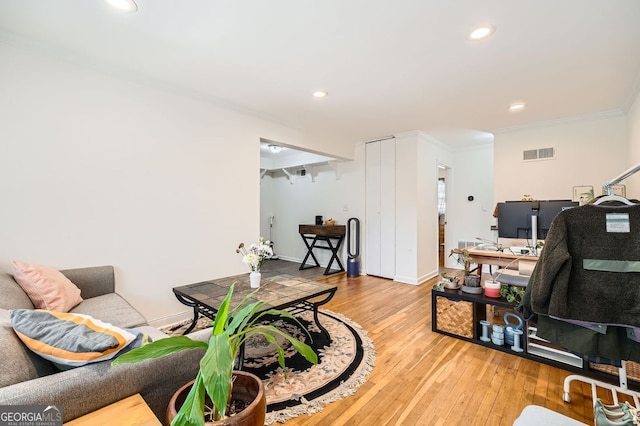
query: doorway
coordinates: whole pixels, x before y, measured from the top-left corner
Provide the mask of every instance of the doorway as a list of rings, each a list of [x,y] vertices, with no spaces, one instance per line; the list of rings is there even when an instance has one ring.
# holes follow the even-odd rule
[[[289,261],[300,262],[306,253],[306,249],[298,231],[299,224],[314,224],[315,216],[322,215],[328,218],[337,216],[337,212],[347,211],[348,205],[343,205],[342,199],[335,196],[342,189],[339,185],[344,183],[335,178],[331,179],[326,176],[336,176],[336,164],[340,159],[276,141],[260,138],[260,236],[267,238],[273,243],[273,249],[280,259]],[[326,261],[322,255],[327,253],[322,253],[319,258],[320,262]],[[341,220],[341,225],[346,222]]]
[[[442,268],[445,266],[445,240],[446,218],[447,171],[447,167],[439,164],[438,167],[438,243],[439,263],[439,267]]]

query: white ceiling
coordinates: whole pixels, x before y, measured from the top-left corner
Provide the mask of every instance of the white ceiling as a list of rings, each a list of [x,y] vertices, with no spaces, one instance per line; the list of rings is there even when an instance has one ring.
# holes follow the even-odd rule
[[[407,131],[422,130],[454,143],[484,138],[483,131],[592,114],[626,111],[637,90],[640,73],[640,0],[277,0],[136,0],[140,9],[134,15],[115,12],[101,0],[1,0],[0,5],[0,38],[44,48],[51,54],[95,65],[107,72],[171,88],[253,113],[324,138],[333,138],[349,144]],[[481,22],[496,25],[496,33],[486,41],[472,42],[465,38],[470,29]],[[521,99],[528,107],[519,113],[508,113],[508,104]],[[325,99],[312,98],[311,92],[320,89],[330,92]]]

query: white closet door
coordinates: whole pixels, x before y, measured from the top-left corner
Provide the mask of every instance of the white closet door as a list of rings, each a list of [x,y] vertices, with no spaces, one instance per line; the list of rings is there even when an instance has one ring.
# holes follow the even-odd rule
[[[396,177],[396,164],[395,139],[388,139],[380,142],[381,146],[380,204],[380,276],[388,278],[394,278],[396,269],[395,267],[396,249],[395,243],[396,231],[396,215],[395,211],[396,205],[395,199]]]
[[[380,244],[381,244],[381,231],[380,227],[381,215],[381,194],[380,190],[381,184],[381,144],[378,142],[366,143],[366,194],[365,225],[366,230],[365,235],[365,265],[367,274],[371,275],[380,276],[381,266],[380,258],[381,254]]]
[[[387,139],[366,144],[366,228],[365,257],[367,274],[393,279],[395,275],[395,223],[396,219],[395,208],[395,173],[396,169],[395,160],[395,139]]]

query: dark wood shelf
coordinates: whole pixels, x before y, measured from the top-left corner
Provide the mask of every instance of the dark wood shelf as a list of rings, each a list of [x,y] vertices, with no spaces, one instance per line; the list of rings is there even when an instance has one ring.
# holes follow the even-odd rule
[[[432,292],[432,331],[489,348],[563,369],[575,373],[614,383],[611,375],[598,370],[591,369],[587,358],[581,358],[553,344],[535,336],[535,324],[527,322],[515,309],[517,305],[509,302],[503,298],[495,298],[487,297],[483,294],[472,294],[457,290],[440,289],[434,288]],[[481,320],[487,320],[491,323],[505,324],[502,318],[487,315],[488,307],[492,307],[498,311],[502,310],[514,313],[524,321],[523,333],[521,337],[521,346],[524,352],[516,352],[506,345],[498,345],[480,340],[482,333]],[[458,330],[446,329],[446,322],[438,319],[438,299],[446,299],[449,307],[455,306],[459,302],[463,302],[459,310],[464,316],[458,319]]]

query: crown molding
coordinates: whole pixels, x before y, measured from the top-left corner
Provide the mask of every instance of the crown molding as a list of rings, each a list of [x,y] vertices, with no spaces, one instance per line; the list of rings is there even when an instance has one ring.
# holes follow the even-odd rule
[[[631,91],[626,102],[625,101],[625,106],[624,111],[628,114],[637,99],[640,99],[640,74],[638,74]]]
[[[543,121],[522,125],[492,129],[488,131],[494,134],[498,134],[531,129],[550,127],[584,121],[590,121],[622,117],[626,115],[625,110],[620,109],[606,111],[558,119]]]

